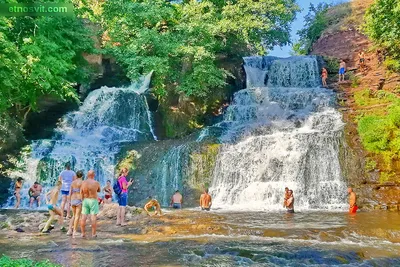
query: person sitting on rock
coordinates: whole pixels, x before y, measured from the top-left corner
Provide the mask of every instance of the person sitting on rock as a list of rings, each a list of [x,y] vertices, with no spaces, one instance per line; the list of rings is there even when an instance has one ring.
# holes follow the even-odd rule
[[[42,191],[42,187],[38,182],[34,182],[34,184],[30,188],[28,193],[30,197],[30,208],[32,208],[35,201],[37,202],[37,207],[40,207],[40,198]]]
[[[145,204],[144,209],[146,211],[147,215],[151,216],[149,212],[150,211],[155,210],[154,215],[156,215],[161,216],[162,214],[160,205],[158,201],[150,196],[149,197],[150,200]]]
[[[54,220],[55,215],[59,215],[59,223],[61,226],[61,230],[64,231],[65,229],[63,226],[64,221],[63,220],[63,214],[62,210],[58,207],[56,205],[58,201],[59,194],[59,190],[60,192],[62,186],[62,182],[61,181],[57,181],[56,185],[45,195],[46,204],[48,205],[48,208],[50,216],[45,226],[42,231],[44,233],[50,233],[49,229],[53,220]],[[50,200],[48,200],[48,196],[50,196]]]

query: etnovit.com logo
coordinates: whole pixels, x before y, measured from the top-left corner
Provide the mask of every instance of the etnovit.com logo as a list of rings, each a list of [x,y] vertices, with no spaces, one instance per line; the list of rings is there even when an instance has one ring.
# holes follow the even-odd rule
[[[21,16],[74,16],[73,3],[29,3],[25,4],[17,3],[0,3],[0,16],[12,17]]]

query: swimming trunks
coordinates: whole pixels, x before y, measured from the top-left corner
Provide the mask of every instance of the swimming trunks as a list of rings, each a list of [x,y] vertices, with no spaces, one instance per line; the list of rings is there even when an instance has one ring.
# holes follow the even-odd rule
[[[109,199],[113,197],[110,195],[105,195],[105,199]]]
[[[287,209],[287,212],[290,213],[294,213],[294,210],[292,209]]]
[[[71,201],[71,206],[78,206],[82,204],[82,200],[78,199],[74,199],[72,200]]]
[[[121,193],[118,197],[118,202],[119,206],[125,207],[126,206],[127,206],[128,197],[127,193]]]
[[[85,198],[82,203],[82,214],[85,215],[95,215],[99,213],[99,208],[98,199],[92,198]]]
[[[201,209],[206,211],[210,211],[210,208],[204,208],[202,207]]]
[[[32,196],[30,197],[35,199],[33,200],[37,200],[40,196],[41,195],[37,196]]]
[[[355,204],[354,206],[349,208],[349,213],[356,213],[358,208],[357,204],[356,206]]]
[[[173,203],[173,206],[171,206],[175,209],[181,209],[181,203]]]
[[[48,204],[48,210],[53,211],[54,209],[54,208],[53,204]]]
[[[339,73],[340,75],[344,75],[345,73],[345,68],[340,68]]]
[[[62,195],[67,195],[68,197],[69,193],[69,189],[68,191],[64,190],[61,190]]]

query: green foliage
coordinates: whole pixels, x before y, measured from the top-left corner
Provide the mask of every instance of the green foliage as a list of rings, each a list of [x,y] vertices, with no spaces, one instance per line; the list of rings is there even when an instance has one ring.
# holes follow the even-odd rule
[[[323,59],[325,63],[325,66],[328,71],[328,73],[333,73],[337,74],[338,73],[339,65],[339,60],[336,58],[327,56],[323,56]]]
[[[0,113],[12,108],[18,115],[22,115],[30,110],[36,110],[38,98],[45,95],[52,95],[62,99],[69,98],[77,99],[74,87],[77,84],[87,81],[89,77],[89,70],[81,53],[93,51],[93,43],[90,37],[90,33],[84,26],[83,22],[77,18],[44,16],[40,17],[0,17]]]
[[[58,267],[62,265],[58,265],[54,264],[47,260],[45,261],[35,262],[29,259],[18,259],[14,260],[6,256],[2,256],[0,259],[0,266],[5,267]]]
[[[400,71],[400,31],[400,2],[397,0],[376,0],[374,4],[367,10],[365,17],[366,22],[364,28],[367,35],[379,45],[383,47],[387,52],[389,56],[385,63],[388,68],[394,71]]]
[[[368,158],[367,157],[365,164],[365,170],[368,172],[373,171],[377,166],[377,162],[375,160]]]
[[[103,6],[103,23],[106,39],[105,47],[127,71],[128,77],[133,80],[144,74],[154,70],[155,74],[152,81],[154,92],[159,98],[163,98],[167,95],[176,92],[206,100],[209,96],[225,86],[227,77],[231,75],[220,63],[221,59],[240,57],[249,53],[264,53],[264,47],[270,48],[275,45],[283,45],[289,42],[289,26],[298,8],[294,0],[270,0],[252,1],[248,0],[228,1],[207,0],[203,1],[186,1],[176,2],[160,0],[111,0],[105,2]]]
[[[354,94],[355,103],[360,106],[369,106],[396,102],[397,98],[394,94],[383,90],[378,91],[367,88],[363,90],[357,91]]]
[[[353,74],[354,73],[349,73],[348,76],[349,74],[349,79],[351,82],[351,87],[353,88],[357,88],[360,84],[360,77]]]
[[[329,4],[323,2],[316,5],[311,3],[309,7],[309,12],[304,18],[304,27],[298,33],[299,37],[299,41],[293,45],[292,49],[296,54],[301,55],[305,55],[311,52],[312,46],[321,36],[328,28],[338,28],[336,25],[339,25],[344,18],[348,17],[351,13],[351,8],[349,4],[345,3],[333,6]],[[339,30],[341,29],[334,29]]]

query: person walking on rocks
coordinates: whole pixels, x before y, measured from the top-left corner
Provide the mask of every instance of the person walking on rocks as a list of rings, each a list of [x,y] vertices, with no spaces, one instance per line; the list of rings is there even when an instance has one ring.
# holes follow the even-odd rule
[[[85,237],[86,235],[85,229],[87,217],[89,214],[91,219],[92,233],[92,237],[97,237],[97,214],[99,213],[98,194],[101,190],[100,183],[95,180],[95,172],[92,170],[90,170],[87,175],[87,180],[83,181],[81,187],[81,193],[83,201],[82,204],[82,208],[81,231],[81,237]]]
[[[83,171],[79,171],[76,173],[77,179],[72,182],[70,190],[70,200],[72,211],[73,216],[70,221],[69,225],[69,229],[67,233],[67,235],[72,236],[76,236],[82,210],[82,199],[81,188],[83,181]]]
[[[126,178],[129,172],[127,168],[125,168],[125,167],[121,169],[118,180],[118,184],[121,191],[121,192],[118,196],[118,202],[119,206],[117,212],[117,220],[116,225],[126,226],[125,217],[125,212],[128,200],[128,189],[133,183],[133,179],[132,179],[128,182]]]
[[[340,61],[339,70],[339,82],[343,82],[345,81],[346,65],[345,61],[343,59]]]
[[[72,182],[76,179],[76,175],[74,171],[71,170],[71,165],[68,161],[65,165],[65,170],[62,171],[59,176],[59,181],[63,182],[62,183],[61,191],[62,195],[61,209],[64,213],[65,207],[66,204],[67,206],[67,212],[66,217],[70,217],[70,208],[69,197],[70,189]]]
[[[56,184],[45,196],[46,203],[49,211],[50,216],[45,226],[42,231],[44,233],[50,233],[50,228],[51,224],[54,219],[55,215],[59,215],[59,219],[58,221],[61,226],[61,231],[66,230],[63,226],[64,221],[63,220],[63,212],[57,205],[59,194],[59,192],[62,186],[62,182],[58,181]],[[48,195],[50,198],[50,200],[48,200]]]

